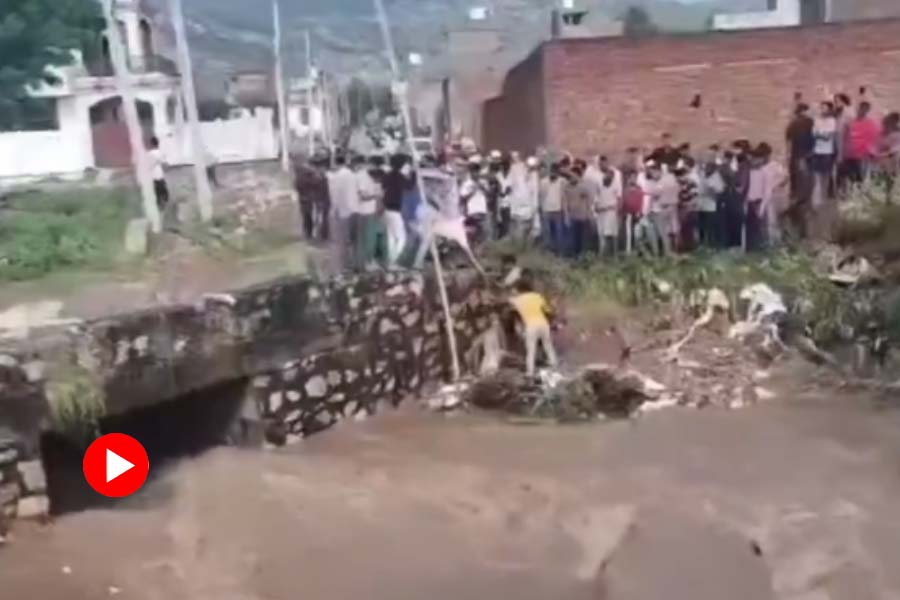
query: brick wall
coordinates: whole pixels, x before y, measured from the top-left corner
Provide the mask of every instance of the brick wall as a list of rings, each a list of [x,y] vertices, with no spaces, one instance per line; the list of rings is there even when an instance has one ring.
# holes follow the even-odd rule
[[[677,36],[662,36],[640,40],[622,39],[557,40],[541,46],[544,87],[544,111],[537,124],[518,122],[515,127],[499,128],[502,121],[485,123],[492,143],[504,147],[520,141],[523,130],[541,132],[540,141],[577,152],[600,151],[614,154],[629,145],[653,145],[663,129],[696,145],[745,138],[768,141],[779,149],[795,92],[800,91],[811,101],[841,91],[853,92],[866,85],[879,110],[900,108],[900,19],[879,22]],[[526,82],[511,73],[505,87],[507,93],[491,107],[485,119],[490,122],[496,114],[519,115],[524,109],[515,107],[537,79]],[[701,109],[689,107],[696,93],[702,95]]]
[[[544,57],[541,47],[510,71],[504,83],[502,94],[486,102],[483,107],[482,134],[482,142],[486,149],[498,149],[506,151],[517,149],[530,152],[546,140],[545,123],[544,79],[543,64]]]

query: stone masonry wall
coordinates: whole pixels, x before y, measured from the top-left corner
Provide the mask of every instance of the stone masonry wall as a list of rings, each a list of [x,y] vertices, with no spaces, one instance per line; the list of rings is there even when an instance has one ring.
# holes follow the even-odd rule
[[[541,143],[575,152],[604,152],[617,156],[630,145],[646,146],[657,143],[662,130],[699,145],[745,138],[767,141],[780,152],[795,92],[801,92],[811,105],[840,91],[853,95],[865,86],[879,113],[900,108],[900,20],[831,24],[805,27],[681,35],[663,35],[637,39],[617,38],[550,41],[541,46],[545,110],[542,123],[520,123],[516,127],[545,132]],[[491,107],[485,117],[499,113],[514,114],[540,74],[534,69],[529,82],[510,77],[500,105]],[[507,147],[521,138],[522,133],[486,124],[489,145]],[[699,109],[690,106],[698,93],[703,103]]]
[[[278,445],[321,431],[346,418],[375,414],[383,406],[394,406],[428,382],[439,382],[449,374],[450,363],[436,283],[431,276],[413,272],[338,277],[323,283],[299,276],[228,294],[212,295],[196,306],[172,306],[90,322],[67,331],[57,331],[0,351],[0,504],[10,516],[17,511],[32,515],[47,511],[39,452],[40,435],[53,427],[45,391],[54,378],[75,368],[90,375],[102,392],[105,416],[119,415],[226,383],[246,381],[247,389],[242,418],[263,431],[269,442]],[[493,306],[483,293],[479,275],[468,271],[450,271],[446,276],[460,352],[464,356],[479,333],[488,327]]]

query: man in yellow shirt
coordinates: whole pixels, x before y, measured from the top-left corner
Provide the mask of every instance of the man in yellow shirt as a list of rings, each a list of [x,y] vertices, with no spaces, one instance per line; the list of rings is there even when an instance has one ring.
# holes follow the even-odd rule
[[[534,291],[530,283],[526,279],[518,282],[516,288],[519,294],[510,298],[510,302],[522,319],[524,326],[526,349],[526,371],[528,376],[533,376],[535,371],[536,356],[538,343],[542,344],[550,366],[554,368],[557,364],[557,357],[552,339],[550,324],[548,317],[552,313],[544,297]]]

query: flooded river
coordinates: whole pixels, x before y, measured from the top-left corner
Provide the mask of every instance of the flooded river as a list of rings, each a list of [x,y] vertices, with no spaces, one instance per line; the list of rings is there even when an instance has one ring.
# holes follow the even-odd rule
[[[410,410],[340,427],[287,450],[271,452],[218,449],[170,466],[137,496],[115,506],[62,515],[49,527],[19,526],[11,544],[0,551],[0,589],[4,598],[185,600],[404,599],[458,600],[507,597],[520,599],[681,598],[699,600],[728,598],[865,599],[900,598],[900,414],[860,400],[799,395],[741,411],[666,411],[631,422],[566,427],[513,425],[482,416],[439,417]]]

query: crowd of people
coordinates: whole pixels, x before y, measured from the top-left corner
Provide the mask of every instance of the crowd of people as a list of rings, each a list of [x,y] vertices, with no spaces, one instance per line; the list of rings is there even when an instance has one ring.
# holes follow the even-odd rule
[[[516,152],[480,154],[472,149],[441,157],[425,156],[415,168],[410,156],[316,156],[298,163],[296,177],[305,234],[309,239],[332,240],[344,266],[358,268],[420,264],[437,227],[441,236],[458,240],[470,251],[486,241],[510,238],[536,243],[559,255],[569,257],[631,253],[658,256],[701,248],[741,248],[751,253],[781,242],[787,228],[804,237],[810,217],[847,188],[878,176],[890,195],[897,174],[900,151],[900,115],[892,112],[876,122],[870,102],[863,98],[855,104],[843,94],[820,104],[816,117],[798,96],[793,117],[786,131],[786,165],[782,165],[770,143],[744,140],[694,150],[689,143],[676,144],[670,134],[663,134],[655,150],[629,148],[618,161],[604,155],[580,156],[542,152],[526,158]]]

